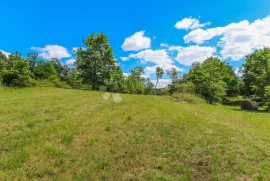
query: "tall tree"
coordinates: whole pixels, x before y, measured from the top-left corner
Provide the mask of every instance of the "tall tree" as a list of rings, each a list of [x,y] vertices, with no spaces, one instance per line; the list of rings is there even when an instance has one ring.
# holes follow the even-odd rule
[[[174,89],[176,89],[176,85],[178,78],[179,71],[175,68],[170,68],[172,69],[166,70],[168,76],[169,76],[171,80],[171,84],[169,86],[169,90],[170,94],[174,94],[172,93],[177,90]]]
[[[60,76],[60,75],[63,70],[64,69],[62,64],[60,60],[57,58],[52,58],[50,61],[54,67],[57,72],[58,75]]]
[[[144,94],[147,95],[155,94],[155,89],[154,85],[150,79],[149,77],[147,78],[143,78],[144,90]]]
[[[161,79],[164,73],[164,71],[162,67],[156,67],[156,86],[155,84],[156,94],[157,92],[157,86],[159,82],[159,79]]]
[[[37,65],[34,69],[34,72],[36,79],[58,79],[57,74],[57,72],[54,67],[52,63],[51,62],[47,62],[39,61]]]
[[[0,50],[0,71],[6,66],[8,59],[5,55],[6,54],[3,54]]]
[[[134,94],[143,94],[144,92],[144,86],[143,81],[141,76],[143,73],[143,68],[139,66],[138,66],[131,70],[130,69],[130,74],[125,81],[126,91],[127,93]]]
[[[237,76],[235,74],[232,68],[227,64],[219,59],[215,57],[210,57],[202,63],[194,63],[189,73],[184,76],[184,81],[191,81],[195,86],[195,91],[202,96],[211,103],[216,101],[220,101],[226,96],[233,96],[238,94],[239,89]]]
[[[104,33],[99,33],[101,34],[92,34],[86,38],[83,42],[85,44],[86,48],[87,49],[79,48],[76,52],[77,55],[75,64],[78,70],[81,74],[84,83],[92,85],[92,89],[97,90],[101,84],[102,86],[105,79],[110,79],[110,72],[113,68],[115,66],[115,62],[112,49],[109,43],[109,41],[107,37]]]
[[[246,61],[246,63],[242,66],[242,70],[241,71],[245,89],[245,93],[248,95],[252,94],[256,94],[259,96],[264,97],[265,91],[265,87],[270,85],[270,48],[264,48],[260,50],[257,50],[253,53],[247,56]]]
[[[122,71],[120,67],[120,65],[119,67],[118,65],[114,67],[110,73],[110,80],[107,81],[107,84],[105,81],[106,86],[108,86],[108,90],[110,91],[119,92],[123,92],[125,88],[124,85],[124,76]]]
[[[28,53],[26,59],[26,61],[28,64],[31,72],[32,70],[32,73],[34,69],[37,65],[39,61],[38,58],[38,54],[36,53]]]

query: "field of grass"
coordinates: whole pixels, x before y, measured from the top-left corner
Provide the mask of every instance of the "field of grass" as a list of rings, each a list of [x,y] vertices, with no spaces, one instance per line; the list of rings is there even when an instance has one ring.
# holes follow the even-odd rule
[[[31,88],[27,89],[0,89],[0,180],[98,180],[158,180],[162,181],[173,180],[237,180],[241,181],[248,180],[270,180],[270,114],[262,112],[251,112],[241,111],[238,107],[216,106],[205,104],[191,104],[173,101],[171,97],[153,96],[121,95],[124,99],[119,103],[114,103],[111,98],[107,101],[102,98],[103,93],[67,89],[47,88]]]

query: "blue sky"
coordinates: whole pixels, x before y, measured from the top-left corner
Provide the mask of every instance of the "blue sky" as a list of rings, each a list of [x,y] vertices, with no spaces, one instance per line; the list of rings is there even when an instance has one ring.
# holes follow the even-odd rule
[[[144,1],[140,0],[134,1],[120,1],[62,0],[33,1],[35,0],[19,1],[10,0],[1,2],[0,18],[1,22],[0,35],[0,49],[6,53],[21,52],[24,56],[29,52],[37,51],[44,59],[57,55],[64,63],[71,62],[75,57],[72,48],[83,46],[82,39],[93,33],[103,32],[108,36],[116,58],[125,73],[137,65],[144,67],[146,76],[155,79],[153,72],[155,66],[162,66],[166,69],[176,67],[186,73],[193,61],[202,61],[205,57],[213,55],[218,56],[236,68],[244,62],[243,58],[245,54],[263,46],[270,46],[270,0],[228,0],[224,1],[210,0],[190,0]],[[164,76],[164,83],[168,82],[168,77]]]

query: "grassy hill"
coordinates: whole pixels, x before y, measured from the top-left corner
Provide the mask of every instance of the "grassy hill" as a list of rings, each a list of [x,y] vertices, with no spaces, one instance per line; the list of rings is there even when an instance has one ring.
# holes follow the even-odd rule
[[[270,180],[270,114],[261,112],[245,112],[236,107],[216,106],[204,104],[190,104],[172,101],[171,97],[153,96],[121,95],[123,99],[120,103],[114,103],[111,98],[107,101],[102,98],[103,92],[92,92],[76,90],[49,88],[31,88],[27,89],[6,89],[0,90],[0,180],[151,180]]]

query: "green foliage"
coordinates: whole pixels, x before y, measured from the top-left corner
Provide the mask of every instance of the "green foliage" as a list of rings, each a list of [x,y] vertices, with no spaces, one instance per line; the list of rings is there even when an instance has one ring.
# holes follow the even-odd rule
[[[110,72],[110,78],[109,80],[105,80],[104,83],[108,88],[109,91],[118,92],[124,92],[125,87],[124,82],[124,76],[122,71],[120,67],[121,66],[115,66]]]
[[[26,58],[26,62],[28,63],[30,71],[33,72],[35,67],[36,67],[38,63],[40,60],[38,60],[38,54],[36,53],[28,53]]]
[[[5,55],[6,54],[3,54],[0,50],[0,72],[5,68],[7,63],[8,59]]]
[[[202,104],[206,102],[200,97],[195,95],[196,94],[186,93],[176,93],[172,95],[172,97],[175,101],[179,102],[183,102],[193,104]]]
[[[184,81],[186,82],[191,81],[195,86],[195,92],[205,98],[210,103],[216,102],[220,102],[225,96],[233,96],[238,94],[239,90],[238,79],[233,70],[229,65],[221,61],[217,58],[211,57],[206,60],[202,63],[194,63],[189,73],[184,76]]]
[[[259,96],[264,97],[265,91],[265,87],[270,85],[270,48],[264,48],[260,50],[257,50],[253,53],[247,56],[246,61],[246,62],[242,67],[242,75],[246,93],[248,95],[255,94]]]
[[[125,83],[126,89],[126,93],[135,94],[142,94],[144,93],[144,89],[143,78],[141,78],[143,71],[142,67],[136,67],[130,71],[130,75],[126,78]]]
[[[61,61],[57,58],[52,58],[50,61],[51,65],[52,64],[56,71],[59,76],[60,76],[60,75],[64,68],[63,67]]]
[[[164,73],[164,71],[162,67],[156,67],[156,81],[157,79],[155,88],[157,91],[157,86],[159,82],[159,79],[161,79]]]
[[[170,78],[171,80],[171,84],[169,86],[169,92],[171,95],[175,92],[177,92],[177,85],[180,81],[178,78],[179,71],[175,68],[170,68],[172,69],[166,70],[167,74]]]
[[[52,63],[51,62],[47,62],[39,61],[37,65],[34,69],[34,74],[37,79],[53,79],[57,77],[57,72],[54,67]]]
[[[174,93],[179,93],[177,92],[182,93],[193,93],[191,94],[195,93],[195,85],[191,82],[184,82],[180,83],[174,83],[173,86]]]
[[[144,86],[144,94],[147,95],[155,94],[155,90],[154,85],[150,79],[151,78],[142,78],[142,79]]]
[[[29,69],[29,67],[26,61],[25,62],[21,55],[21,54],[17,53],[10,55],[8,59],[3,59],[6,61],[4,69],[3,67],[0,74],[2,83],[6,86],[13,87],[28,87],[33,85],[33,81],[31,77],[31,73]]]
[[[103,85],[104,84],[104,80],[109,80],[110,78],[110,73],[115,65],[116,62],[115,62],[112,49],[109,44],[109,42],[107,36],[103,33],[99,33],[101,34],[92,34],[89,36],[82,42],[86,45],[86,49],[79,48],[76,52],[77,56],[75,64],[83,79],[83,83],[86,84],[91,84],[93,89],[98,91],[99,86]]]

